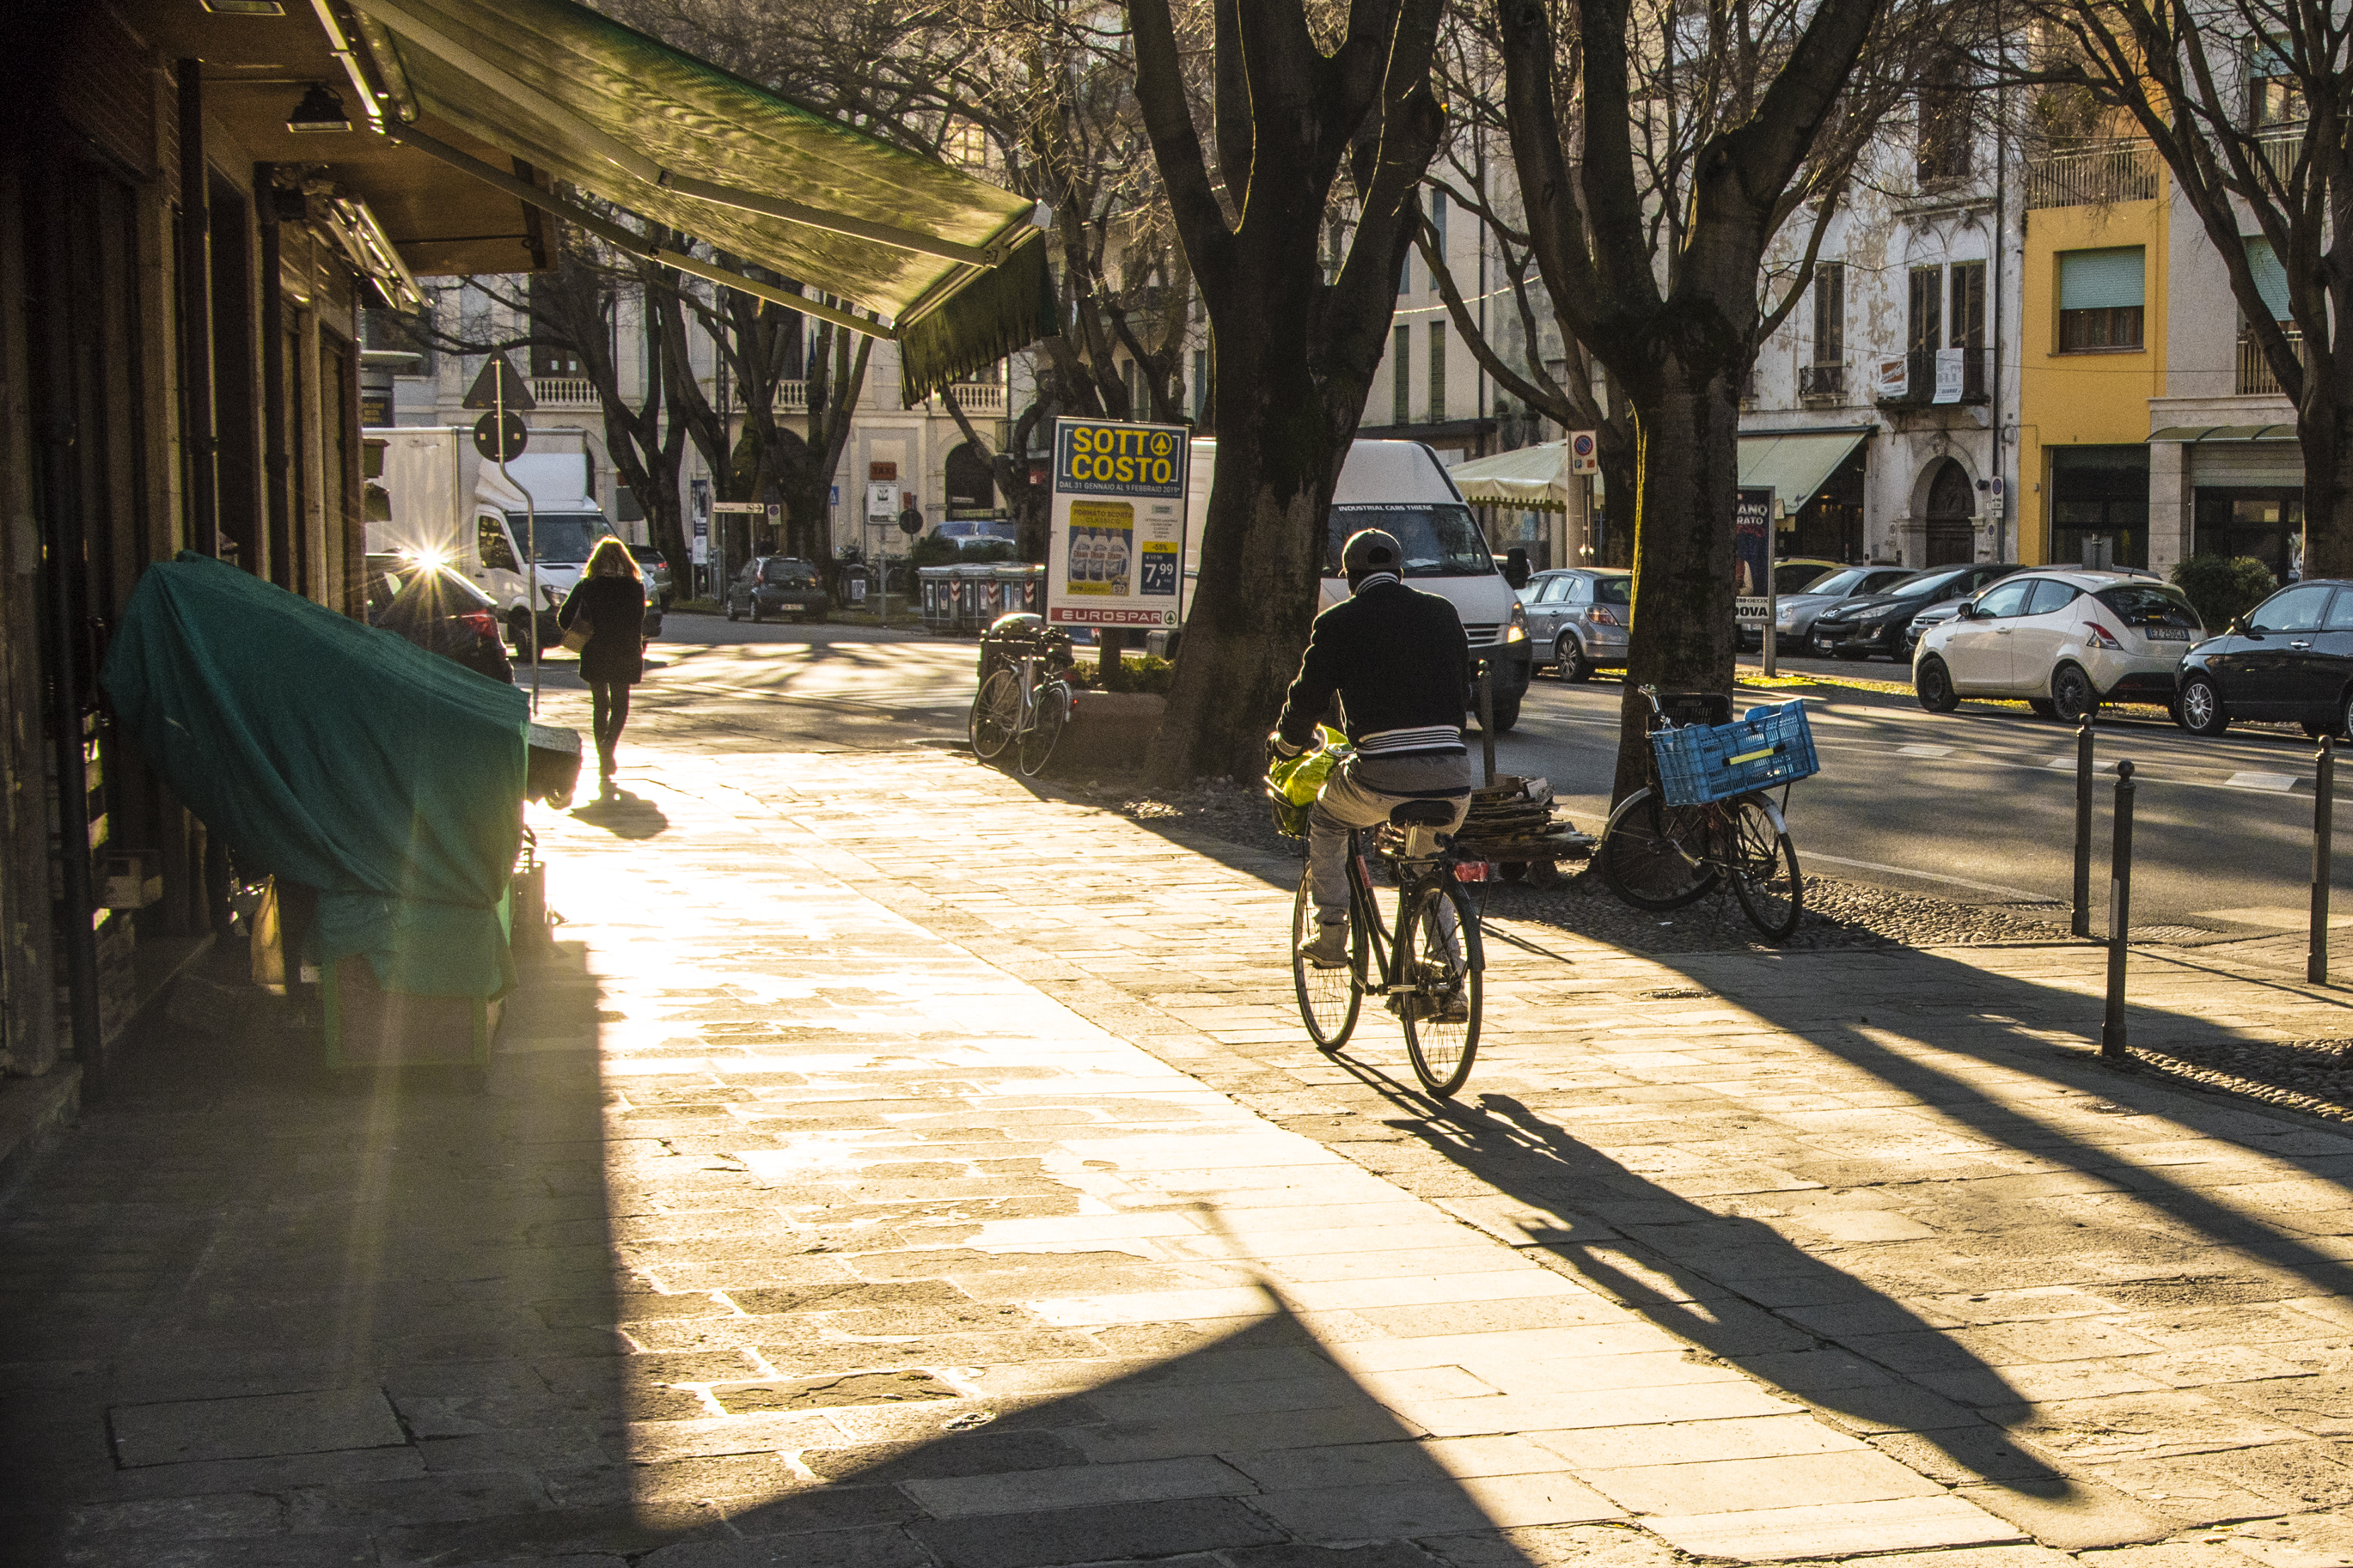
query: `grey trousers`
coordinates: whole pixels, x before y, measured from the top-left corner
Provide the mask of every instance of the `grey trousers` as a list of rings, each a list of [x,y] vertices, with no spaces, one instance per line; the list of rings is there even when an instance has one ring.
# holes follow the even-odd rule
[[[1345,921],[1349,912],[1345,852],[1347,831],[1388,823],[1393,806],[1429,791],[1462,788],[1467,792],[1451,802],[1454,816],[1443,829],[1416,831],[1425,845],[1431,831],[1451,831],[1461,824],[1470,803],[1471,765],[1467,752],[1394,758],[1351,756],[1327,778],[1310,817],[1308,864],[1312,895],[1322,922]]]

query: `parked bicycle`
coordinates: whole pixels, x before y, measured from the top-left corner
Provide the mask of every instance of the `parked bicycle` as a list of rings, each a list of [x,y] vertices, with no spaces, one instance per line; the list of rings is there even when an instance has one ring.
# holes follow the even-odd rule
[[[1802,915],[1803,891],[1799,862],[1785,822],[1788,785],[1820,770],[1802,701],[1763,706],[1729,723],[1727,700],[1707,694],[1670,696],[1679,716],[1671,715],[1654,687],[1640,688],[1651,710],[1647,786],[1625,797],[1611,813],[1596,852],[1598,868],[1613,892],[1636,908],[1663,911],[1684,907],[1727,881],[1749,921],[1770,941],[1782,941],[1795,931]],[[1782,790],[1778,805],[1763,792],[1777,784]]]
[[[1069,719],[1072,704],[1071,689],[1058,672],[1050,670],[1046,660],[1036,655],[1027,655],[991,671],[980,684],[968,718],[968,729],[975,754],[983,761],[994,761],[1010,746],[1015,750],[1019,773],[1034,777],[1047,763]]]
[[[1483,956],[1479,912],[1462,889],[1463,858],[1439,828],[1452,819],[1451,805],[1441,801],[1409,801],[1393,808],[1388,827],[1350,833],[1346,861],[1350,902],[1347,967],[1318,969],[1300,955],[1300,945],[1315,933],[1318,916],[1304,867],[1295,900],[1291,940],[1295,994],[1307,1031],[1323,1051],[1335,1053],[1351,1038],[1366,995],[1381,996],[1401,1025],[1409,1060],[1419,1079],[1434,1098],[1451,1098],[1468,1079],[1476,1053],[1482,1019]],[[1268,782],[1281,831],[1304,838],[1314,797],[1293,801],[1281,787],[1289,769]],[[1394,922],[1385,929],[1373,885],[1367,852],[1379,853],[1395,870],[1398,891]],[[1327,730],[1322,757],[1336,760],[1345,754],[1345,744]],[[1320,754],[1309,752],[1293,765],[1307,765]]]

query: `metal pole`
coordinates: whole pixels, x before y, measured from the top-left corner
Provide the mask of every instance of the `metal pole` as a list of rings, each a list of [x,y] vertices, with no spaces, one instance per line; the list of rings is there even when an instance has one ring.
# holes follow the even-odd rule
[[[2075,826],[2072,927],[2074,935],[2088,938],[2091,934],[2090,900],[2094,746],[2093,718],[2087,711],[2080,721],[2077,742]]]
[[[1777,676],[1777,645],[1778,594],[1776,577],[1778,534],[1778,501],[1768,505],[1767,520],[1766,583],[1767,611],[1761,636],[1762,669],[1763,677],[1769,680]]]
[[[2332,739],[2325,735],[2319,739],[2316,762],[2313,858],[2310,899],[2310,930],[2306,979],[2316,985],[2327,984],[2328,958],[2328,914],[2333,866],[2333,788],[2334,757]]]
[[[494,426],[497,435],[498,466],[502,480],[524,495],[526,505],[527,603],[526,616],[530,637],[532,673],[531,712],[535,716],[540,710],[542,651],[539,625],[540,604],[535,537],[535,500],[529,490],[513,483],[508,470],[508,444],[505,437],[503,389],[505,378],[502,361],[493,361]]]
[[[2102,1057],[2119,1059],[2126,1058],[2126,961],[2128,949],[2133,810],[2136,787],[2132,781],[2134,764],[2127,759],[2119,763],[2114,805],[2111,898],[2105,1009],[2102,1038]]]
[[[1482,729],[1485,787],[1493,788],[1497,781],[1491,663],[1482,660],[1477,683],[1477,702]]]

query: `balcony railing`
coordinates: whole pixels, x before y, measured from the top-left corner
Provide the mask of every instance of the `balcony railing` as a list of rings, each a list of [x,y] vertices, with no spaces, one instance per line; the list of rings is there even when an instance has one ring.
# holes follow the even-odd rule
[[[529,383],[532,398],[540,408],[596,408],[601,405],[592,382],[586,377],[558,376],[533,376]]]
[[[1006,387],[1000,383],[957,383],[950,386],[958,405],[969,418],[1002,418],[1007,416],[1008,399]],[[945,416],[947,411],[941,398],[936,395],[925,400],[923,405],[926,412]]]
[[[2029,161],[2025,171],[2024,205],[2029,210],[2155,199],[2159,188],[2158,158],[2145,139],[2127,139],[2095,144]]]
[[[1798,387],[1799,397],[1805,400],[1842,401],[1846,395],[1845,366],[1841,363],[1802,364],[1798,367]]]
[[[1935,405],[1971,405],[1987,404],[1992,374],[1992,349],[1987,348],[1940,351],[1957,357],[1957,365],[1949,360],[1940,367],[1939,351],[1926,350],[1889,357],[1880,364],[1874,400],[1883,407],[1926,407]],[[1946,373],[1940,383],[1940,368]]]
[[[2277,396],[2284,394],[2261,345],[2251,334],[2242,332],[2237,345],[2235,388],[2237,395]],[[2300,332],[2291,329],[2287,332],[2297,363],[2304,364],[2305,357]]]

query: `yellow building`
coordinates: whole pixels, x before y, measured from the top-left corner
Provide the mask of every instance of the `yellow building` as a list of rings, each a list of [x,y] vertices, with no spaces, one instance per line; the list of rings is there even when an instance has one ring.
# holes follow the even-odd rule
[[[2085,542],[2105,540],[2115,565],[2170,565],[2151,558],[2150,404],[2167,394],[2169,184],[2160,163],[2143,142],[2120,142],[2037,161],[2026,171],[2021,288],[2018,504],[2020,559],[2030,563],[2070,563],[2085,561]],[[2169,538],[2158,541],[2160,558],[2171,555]]]

